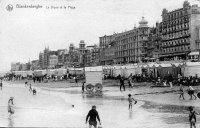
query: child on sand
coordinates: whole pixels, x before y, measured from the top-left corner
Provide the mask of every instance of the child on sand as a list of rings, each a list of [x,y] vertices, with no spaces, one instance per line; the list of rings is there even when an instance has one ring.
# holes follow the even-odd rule
[[[134,105],[135,104],[138,102],[133,98],[131,96],[131,94],[128,94],[129,107],[129,109],[132,109],[132,102],[135,101]]]
[[[29,90],[31,92],[32,92],[32,88],[30,83]]]
[[[195,109],[191,106],[190,105],[189,110],[190,111],[189,116],[190,128],[194,127],[195,128],[196,128],[196,124],[195,126],[196,122],[196,115],[198,115],[200,114],[193,110]]]

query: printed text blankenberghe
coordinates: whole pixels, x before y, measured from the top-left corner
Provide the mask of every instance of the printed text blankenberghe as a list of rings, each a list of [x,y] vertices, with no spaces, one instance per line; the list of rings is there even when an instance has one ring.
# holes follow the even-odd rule
[[[16,8],[33,8],[38,9],[43,7],[43,6],[38,4],[36,5],[31,5],[33,4],[28,5],[24,4],[25,5],[17,4],[16,3]]]

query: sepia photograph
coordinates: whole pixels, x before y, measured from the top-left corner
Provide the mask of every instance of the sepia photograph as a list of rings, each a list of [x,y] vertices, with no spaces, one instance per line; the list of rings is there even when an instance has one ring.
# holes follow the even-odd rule
[[[200,0],[0,0],[0,127],[45,127],[84,128],[200,128]]]

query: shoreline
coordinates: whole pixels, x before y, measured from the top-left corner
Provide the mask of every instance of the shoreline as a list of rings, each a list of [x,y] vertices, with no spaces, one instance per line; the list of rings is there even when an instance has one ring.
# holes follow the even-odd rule
[[[200,110],[200,103],[197,103],[199,99],[197,97],[197,100],[185,100],[185,103],[181,101],[175,101],[171,102],[170,99],[171,98],[167,99],[166,103],[165,103],[161,100],[156,101],[155,99],[157,96],[165,98],[165,96],[168,97],[177,98],[178,97],[179,87],[175,85],[172,91],[170,88],[154,88],[150,89],[150,85],[140,85],[142,86],[137,85],[130,90],[131,89],[127,88],[128,91],[124,92],[123,93],[118,90],[119,86],[117,82],[115,81],[109,80],[103,82],[108,83],[111,81],[112,81],[110,85],[107,84],[104,88],[106,90],[102,91],[106,94],[102,97],[109,100],[126,100],[129,93],[134,93],[134,95],[133,95],[136,99],[140,99],[140,101],[148,102],[152,102],[153,104],[164,105],[168,105],[166,106],[172,105],[176,106],[179,108],[182,106],[187,107],[191,105],[196,107]],[[49,91],[66,93],[71,94],[82,94],[81,91],[81,85],[83,83],[78,83],[78,87],[76,84],[77,83],[71,83],[68,81],[59,81],[44,83],[33,83],[33,81],[32,80],[23,80],[17,81],[19,80],[15,81],[6,81],[7,83],[14,84],[23,84],[27,81],[33,86],[31,87],[36,87],[41,89],[45,91]],[[195,86],[195,89],[199,91],[200,91],[200,86]],[[148,96],[149,96],[156,97],[154,98],[148,98]],[[147,90],[147,91],[145,90],[146,88]],[[138,89],[139,91],[139,92],[137,91]],[[140,83],[143,84],[145,83]]]

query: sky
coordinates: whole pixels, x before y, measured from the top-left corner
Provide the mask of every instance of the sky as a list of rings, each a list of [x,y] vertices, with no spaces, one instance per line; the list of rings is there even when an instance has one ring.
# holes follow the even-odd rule
[[[51,50],[64,49],[68,49],[70,43],[74,43],[77,47],[81,39],[84,40],[87,45],[99,44],[99,37],[106,35],[110,35],[114,33],[118,33],[133,29],[136,24],[137,28],[139,22],[142,18],[143,15],[151,28],[157,21],[161,21],[161,17],[162,9],[165,8],[169,10],[174,10],[182,7],[184,0],[0,0],[0,72],[10,71],[11,66],[11,62],[18,62],[25,63],[31,60],[39,59],[39,52],[44,50],[45,47],[49,47]],[[43,8],[17,8],[17,5],[39,5]],[[14,6],[12,11],[5,10],[8,5]],[[199,1],[191,0],[187,0],[192,4],[199,4]]]

